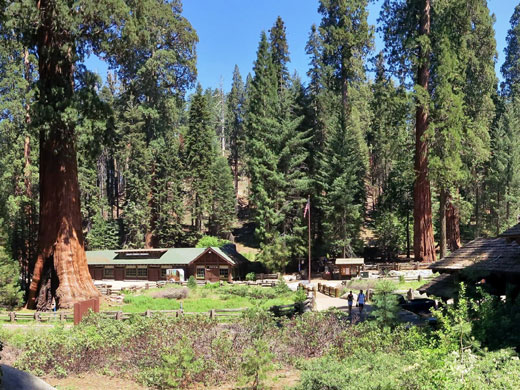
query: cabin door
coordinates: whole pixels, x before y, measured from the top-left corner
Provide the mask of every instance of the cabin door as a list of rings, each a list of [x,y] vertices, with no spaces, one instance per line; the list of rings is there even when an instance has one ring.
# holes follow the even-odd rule
[[[93,279],[96,280],[102,280],[103,278],[103,268],[99,267],[95,267],[97,268],[94,268],[94,272]]]
[[[160,275],[161,269],[159,268],[150,268],[149,266],[148,271],[148,280],[151,281],[159,281],[160,279]]]
[[[220,279],[220,274],[218,266],[208,266],[210,267],[206,268],[206,276],[205,274],[206,280],[213,282],[218,282]]]
[[[124,275],[125,269],[121,267],[122,268],[114,268],[114,280],[124,280]]]

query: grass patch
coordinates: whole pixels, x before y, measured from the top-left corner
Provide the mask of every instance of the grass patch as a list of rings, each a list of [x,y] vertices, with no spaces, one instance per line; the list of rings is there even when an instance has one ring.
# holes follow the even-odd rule
[[[345,290],[349,291],[350,290],[360,290],[375,289],[376,284],[383,279],[361,279],[357,280],[349,280],[346,285]],[[407,290],[411,288],[412,290],[416,290],[422,286],[430,281],[432,279],[424,279],[420,281],[416,280],[400,282],[399,280],[389,279],[394,286],[394,290]]]
[[[238,285],[228,285],[220,286],[217,284],[209,284],[204,286],[200,286],[189,290],[187,298],[183,299],[174,299],[157,297],[158,293],[166,289],[151,289],[143,293],[131,293],[125,294],[123,306],[113,306],[111,310],[120,310],[127,313],[135,313],[144,312],[147,310],[179,310],[182,302],[183,310],[187,312],[206,312],[212,309],[227,309],[261,307],[265,309],[277,305],[283,305],[290,304],[295,302],[296,294],[291,291],[279,291],[275,288]]]

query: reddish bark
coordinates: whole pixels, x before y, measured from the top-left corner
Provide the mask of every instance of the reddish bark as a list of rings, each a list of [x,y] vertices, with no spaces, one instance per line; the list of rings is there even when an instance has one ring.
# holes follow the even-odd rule
[[[460,228],[460,213],[458,208],[450,199],[446,206],[446,233],[447,245],[450,250],[453,251],[461,247]]]
[[[150,190],[149,194],[148,203],[150,210],[150,224],[148,230],[145,235],[145,248],[155,248],[159,247],[159,239],[156,232],[157,231],[158,215],[157,203],[156,200],[155,195],[157,192],[156,186],[157,184],[156,179],[155,164],[152,165],[151,176]]]
[[[40,146],[40,219],[38,235],[38,254],[29,291],[27,306],[31,308],[48,309],[54,296],[58,307],[69,308],[76,302],[99,296],[88,270],[82,230],[76,153],[74,141],[74,124],[63,121],[63,111],[69,107],[73,93],[73,82],[74,64],[72,44],[69,33],[55,21],[56,14],[53,2],[49,0],[39,0],[37,4],[40,18],[37,33],[40,105]],[[62,52],[66,44],[70,47],[67,53]]]
[[[440,252],[440,258],[444,258],[447,254],[446,231],[446,209],[448,201],[448,194],[445,189],[441,188],[440,192],[439,201],[439,210],[440,238],[439,242]]]
[[[430,182],[428,176],[428,144],[426,138],[426,133],[428,129],[428,118],[429,114],[427,105],[422,102],[418,102],[416,112],[416,144],[415,155],[414,210],[414,252],[416,261],[431,262],[436,259],[433,231]],[[420,49],[419,56],[420,63],[417,74],[417,84],[427,91],[430,77],[429,64],[429,50]],[[423,13],[421,17],[420,30],[420,35],[430,35],[430,0],[425,0]]]

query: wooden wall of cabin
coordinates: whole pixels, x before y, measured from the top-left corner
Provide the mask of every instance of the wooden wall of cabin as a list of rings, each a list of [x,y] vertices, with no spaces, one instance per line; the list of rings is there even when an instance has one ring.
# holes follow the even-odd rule
[[[200,257],[187,268],[187,274],[186,278],[192,275],[197,279],[201,280],[205,280],[213,282],[224,280],[231,282],[232,280],[233,270],[234,266],[223,260],[220,256],[213,252],[207,252]],[[227,267],[228,271],[227,280],[220,277],[220,267]],[[201,278],[200,275],[197,275],[197,268],[204,268],[204,278]]]

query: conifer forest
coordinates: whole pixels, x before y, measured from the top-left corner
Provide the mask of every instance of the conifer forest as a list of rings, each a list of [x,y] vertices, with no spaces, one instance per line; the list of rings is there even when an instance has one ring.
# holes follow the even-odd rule
[[[497,52],[493,17],[486,0],[384,0],[376,26],[368,23],[368,0],[317,0],[320,22],[307,28],[307,74],[290,73],[291,50],[282,16],[259,32],[255,60],[248,69],[228,69],[232,87],[202,86],[197,82],[197,32],[183,13],[182,0],[0,0],[0,226],[1,266],[20,271],[28,307],[45,307],[54,296],[61,307],[98,295],[88,273],[85,250],[104,249],[193,247],[204,234],[256,248],[256,258],[274,272],[297,268],[308,252],[308,228],[303,209],[310,198],[312,258],[361,257],[368,253],[386,262],[401,257],[430,263],[477,237],[493,237],[516,223],[520,208],[520,4],[511,16],[501,74],[496,73]],[[89,69],[87,59],[94,56],[109,64],[106,78]],[[383,36],[384,49],[375,51],[374,34]]]

